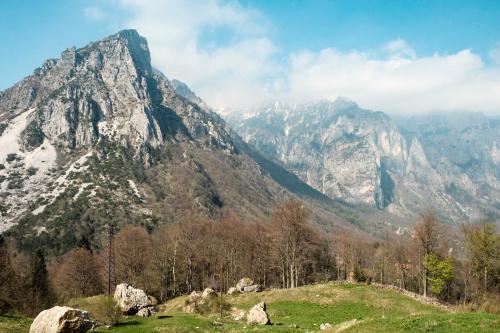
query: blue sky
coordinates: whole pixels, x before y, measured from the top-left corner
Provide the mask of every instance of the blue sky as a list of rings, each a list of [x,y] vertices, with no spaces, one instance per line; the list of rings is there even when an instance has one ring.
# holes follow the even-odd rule
[[[277,1],[244,0],[236,1],[123,0],[23,1],[5,0],[0,2],[0,28],[4,37],[0,48],[0,89],[5,89],[29,74],[47,58],[58,56],[67,47],[84,45],[126,27],[134,27],[149,40],[154,64],[170,77],[175,77],[187,82],[204,98],[216,106],[229,109],[248,108],[253,104],[276,98],[294,101],[342,96],[360,101],[363,106],[395,112],[417,112],[438,109],[465,109],[496,113],[496,95],[500,95],[498,73],[500,58],[500,1],[387,0],[351,1]],[[421,102],[424,93],[428,102]]]

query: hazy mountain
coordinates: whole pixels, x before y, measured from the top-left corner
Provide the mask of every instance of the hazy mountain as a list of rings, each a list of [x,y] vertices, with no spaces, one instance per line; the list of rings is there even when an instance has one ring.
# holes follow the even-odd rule
[[[331,198],[342,199],[355,204],[363,203],[400,216],[414,216],[431,208],[443,217],[459,221],[488,217],[497,221],[500,215],[499,150],[500,134],[499,121],[475,114],[442,116],[436,115],[422,116],[395,122],[388,114],[361,109],[356,103],[343,99],[332,102],[326,101],[297,105],[278,103],[264,107],[253,116],[228,118],[230,122],[243,139],[268,156],[278,161],[308,184]]]
[[[324,205],[325,197],[273,162],[266,159],[249,147],[185,85],[178,81],[171,82],[159,72],[152,69],[146,40],[133,30],[126,30],[80,49],[72,48],[64,51],[59,59],[49,59],[30,76],[0,94],[0,154],[1,208],[0,231],[13,227],[8,231],[27,245],[36,242],[60,252],[83,241],[95,242],[102,234],[105,223],[139,223],[148,226],[175,221],[191,212],[214,217],[233,212],[247,218],[257,219],[268,215],[273,206],[296,193],[313,205]],[[333,208],[317,206],[315,218],[319,223],[348,225],[332,213]]]

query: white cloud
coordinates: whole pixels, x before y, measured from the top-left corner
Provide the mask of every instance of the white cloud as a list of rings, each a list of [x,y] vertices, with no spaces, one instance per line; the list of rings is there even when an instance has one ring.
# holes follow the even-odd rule
[[[480,56],[467,49],[448,55],[419,56],[404,39],[399,38],[381,46],[377,52],[352,51],[346,52],[329,47],[314,53],[307,50],[294,52],[288,55],[282,54],[270,37],[272,27],[258,11],[244,7],[235,1],[228,2],[221,0],[193,1],[179,0],[117,0],[121,8],[128,11],[130,18],[125,25],[136,29],[148,39],[154,65],[171,78],[177,78],[189,84],[196,93],[213,105],[220,108],[240,109],[278,98],[293,101],[301,101],[342,96],[355,100],[367,108],[402,113],[426,112],[434,110],[471,110],[500,113],[500,61],[491,65],[485,64]],[[500,60],[500,49],[494,49],[489,55],[494,60]]]
[[[200,95],[210,103],[220,108],[229,107],[247,107],[261,102],[270,97],[267,85],[271,82],[269,78],[275,76],[279,67],[272,59],[277,50],[273,43],[266,35],[268,24],[258,12],[241,7],[237,2],[224,3],[216,0],[196,1],[174,0],[170,1],[152,0],[120,0],[121,6],[128,8],[133,15],[127,25],[136,28],[143,35],[147,37],[151,51],[153,64],[171,78],[177,78],[187,83]],[[208,43],[202,39],[211,33],[216,36],[212,42]],[[223,41],[216,40],[219,31],[225,33],[227,40]]]
[[[289,89],[287,96],[292,99],[306,100],[344,96],[354,100],[366,107],[396,113],[408,113],[426,112],[434,110],[476,110],[499,113],[500,109],[500,69],[496,67],[487,67],[479,56],[467,49],[451,55],[435,55],[427,57],[374,59],[364,52],[341,52],[334,49],[325,49],[317,53],[305,52],[294,53],[290,58],[290,69],[288,77]]]
[[[91,20],[98,21],[104,19],[105,15],[101,8],[97,6],[92,6],[84,8],[84,13],[85,17]]]

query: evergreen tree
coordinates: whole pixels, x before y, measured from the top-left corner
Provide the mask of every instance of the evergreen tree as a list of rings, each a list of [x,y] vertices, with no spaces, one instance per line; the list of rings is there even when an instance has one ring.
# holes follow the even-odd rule
[[[46,266],[45,257],[42,250],[38,249],[32,259],[31,265],[32,269],[30,283],[31,290],[32,296],[32,307],[31,312],[35,314],[40,311],[49,307],[52,303],[54,299],[50,284],[48,272]]]

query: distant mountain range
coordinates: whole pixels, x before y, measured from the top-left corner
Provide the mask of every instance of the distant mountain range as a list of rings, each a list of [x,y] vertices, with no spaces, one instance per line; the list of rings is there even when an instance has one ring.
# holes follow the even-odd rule
[[[356,103],[345,99],[338,99],[332,102],[326,101],[297,105],[290,105],[277,102],[263,108],[251,116],[230,116],[228,121],[244,140],[271,158],[278,161],[312,187],[332,198],[338,198],[356,204],[363,203],[402,217],[416,216],[432,208],[443,219],[456,222],[486,218],[497,222],[500,218],[500,119],[473,113],[430,114],[407,118],[392,119],[388,114],[361,109]]]

